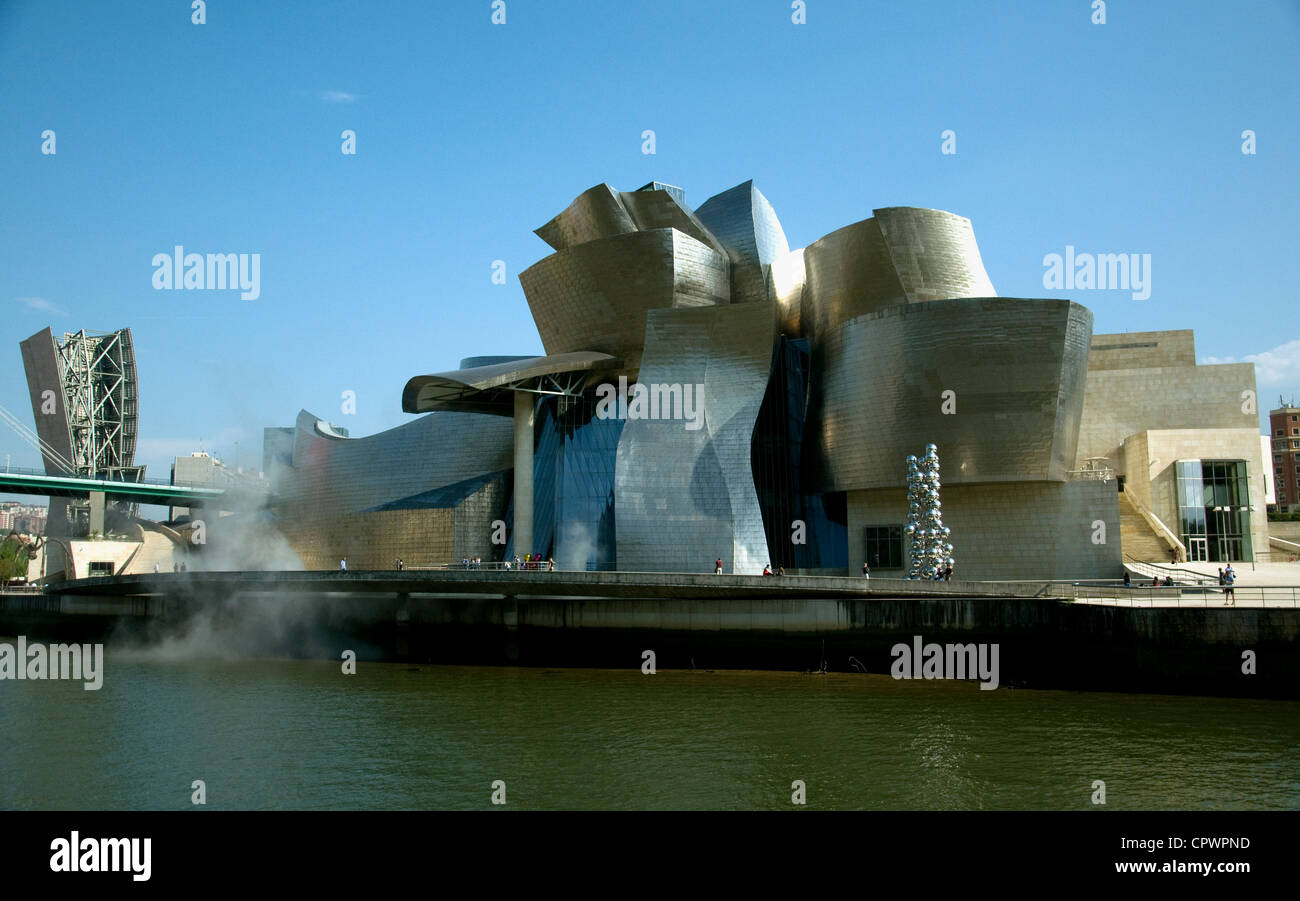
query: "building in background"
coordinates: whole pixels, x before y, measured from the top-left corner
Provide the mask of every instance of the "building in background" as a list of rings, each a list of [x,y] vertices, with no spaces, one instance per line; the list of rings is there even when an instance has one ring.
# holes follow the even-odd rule
[[[1277,510],[1284,512],[1294,512],[1300,509],[1300,407],[1283,403],[1281,397],[1279,407],[1270,411],[1270,435],[1272,443],[1272,458]]]

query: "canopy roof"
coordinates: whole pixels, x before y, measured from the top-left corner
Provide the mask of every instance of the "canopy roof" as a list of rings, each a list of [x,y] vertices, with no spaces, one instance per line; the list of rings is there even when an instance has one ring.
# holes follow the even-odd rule
[[[405,412],[414,413],[447,410],[513,415],[513,394],[520,391],[539,394],[579,395],[594,372],[616,369],[622,364],[619,359],[605,353],[582,351],[513,360],[501,363],[410,378],[403,391],[402,407]]]

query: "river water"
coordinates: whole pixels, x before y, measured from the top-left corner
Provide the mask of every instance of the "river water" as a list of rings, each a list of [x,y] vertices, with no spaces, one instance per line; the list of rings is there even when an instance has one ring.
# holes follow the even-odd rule
[[[803,780],[809,809],[1092,809],[1093,781],[1103,780],[1108,809],[1300,809],[1300,702],[1016,690],[981,691],[975,682],[895,681],[888,676],[724,671],[554,670],[358,663],[356,675],[344,675],[338,663],[293,660],[204,662],[114,654],[110,647],[103,688],[86,692],[80,682],[0,681],[0,809],[189,809],[195,780],[204,780],[208,809],[490,809],[495,780],[503,781],[507,809],[779,809],[791,807],[792,782]]]

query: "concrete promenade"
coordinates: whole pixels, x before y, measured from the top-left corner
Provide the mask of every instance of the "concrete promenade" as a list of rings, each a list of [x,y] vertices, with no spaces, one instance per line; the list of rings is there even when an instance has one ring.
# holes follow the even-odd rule
[[[44,593],[0,596],[0,634],[146,642],[228,629],[239,636],[234,644],[276,639],[274,648],[259,643],[257,654],[336,657],[342,647],[357,649],[359,659],[495,665],[638,667],[647,648],[665,669],[699,667],[890,672],[892,647],[914,641],[999,645],[1003,686],[1300,698],[1300,611],[1290,587],[1238,587],[1237,607],[1224,607],[1217,587],[1132,588],[1047,582],[935,583],[845,577],[455,570],[414,571],[185,572],[109,577],[58,583]],[[1258,675],[1242,671],[1245,652],[1259,659]]]
[[[1127,589],[1121,583],[1028,581],[990,582],[920,582],[897,579],[826,576],[764,576],[679,573],[506,571],[497,569],[439,569],[435,570],[335,571],[199,572],[142,574],[69,580],[50,587],[49,593],[70,597],[144,597],[194,593],[268,592],[527,597],[590,597],[635,599],[710,600],[773,598],[913,598],[1004,597],[1048,599],[1103,605],[1139,607],[1221,607],[1226,599],[1217,584],[1178,584],[1169,588],[1148,586],[1136,581]],[[1237,607],[1300,608],[1300,584],[1278,584],[1280,573],[1269,573],[1268,585],[1242,576],[1235,589]],[[1285,567],[1285,576],[1300,572],[1300,567]]]

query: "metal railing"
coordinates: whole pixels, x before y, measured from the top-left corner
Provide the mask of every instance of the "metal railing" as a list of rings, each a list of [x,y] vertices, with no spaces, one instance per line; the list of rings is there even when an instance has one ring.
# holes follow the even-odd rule
[[[1206,584],[1193,586],[1181,585],[1170,587],[1134,586],[1126,588],[1121,584],[1116,586],[1092,584],[1072,586],[1071,600],[1099,604],[1113,604],[1119,606],[1144,606],[1203,607],[1228,606],[1274,608],[1295,608],[1300,606],[1300,586],[1243,586],[1221,587],[1206,579]]]
[[[1149,578],[1172,578],[1176,584],[1180,582],[1199,585],[1212,584],[1217,584],[1217,581],[1199,573],[1172,566],[1161,565],[1139,560],[1131,555],[1125,554],[1125,565],[1136,572]]]
[[[402,570],[407,571],[520,571],[535,572],[552,571],[556,572],[565,571],[556,563],[553,568],[547,561],[521,561],[517,568],[513,561],[450,562],[438,564],[412,565],[403,564]],[[397,569],[395,564],[392,569]]]
[[[1097,468],[1073,470],[1067,471],[1067,475],[1070,481],[1089,480],[1094,480],[1108,482],[1115,478],[1115,473],[1113,469],[1109,467]]]

